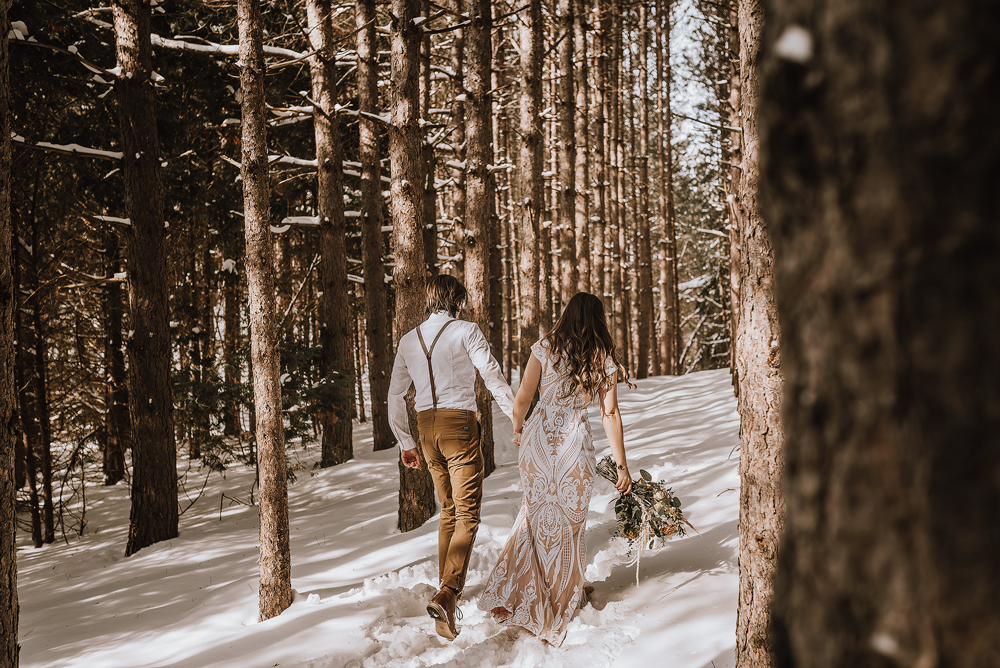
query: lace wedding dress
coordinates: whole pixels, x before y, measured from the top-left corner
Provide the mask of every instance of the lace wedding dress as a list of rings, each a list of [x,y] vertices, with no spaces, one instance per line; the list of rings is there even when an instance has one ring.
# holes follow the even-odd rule
[[[563,642],[568,624],[581,601],[586,560],[585,528],[595,473],[596,459],[587,411],[594,397],[581,392],[569,395],[570,377],[560,371],[559,359],[544,339],[532,345],[532,352],[541,363],[540,398],[530,418],[523,427],[518,463],[523,495],[522,504],[511,535],[502,551],[498,562],[488,577],[478,607],[493,614],[501,622],[526,628],[540,638],[556,646]],[[618,370],[610,356],[604,366],[609,378]]]

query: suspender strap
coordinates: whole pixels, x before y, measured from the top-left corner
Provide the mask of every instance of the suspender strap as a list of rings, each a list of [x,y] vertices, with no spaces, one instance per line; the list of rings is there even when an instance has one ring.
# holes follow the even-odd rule
[[[421,346],[426,357],[432,397],[433,406],[436,410],[438,401],[437,400],[435,382],[431,362],[431,357],[435,346],[445,329],[456,320],[452,319],[445,322],[433,340],[429,349],[426,345],[419,326],[417,328],[417,335]]]

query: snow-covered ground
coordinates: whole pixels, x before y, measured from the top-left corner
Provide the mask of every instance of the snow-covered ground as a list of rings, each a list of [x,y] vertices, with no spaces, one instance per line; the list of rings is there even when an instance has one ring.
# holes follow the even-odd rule
[[[145,549],[129,559],[122,558],[130,508],[125,487],[87,486],[87,535],[35,550],[26,535],[18,535],[21,665],[27,667],[136,668],[142,666],[263,668],[277,665],[319,668],[517,666],[723,668],[732,667],[737,595],[738,418],[726,369],[681,377],[645,379],[620,395],[630,466],[636,476],[640,467],[672,485],[699,534],[669,541],[641,557],[638,580],[624,541],[614,537],[613,486],[597,479],[588,522],[588,581],[596,588],[591,601],[573,620],[562,648],[550,648],[526,633],[510,633],[475,607],[483,582],[508,535],[520,501],[515,449],[511,442],[509,421],[495,409],[498,470],[486,481],[483,520],[471,563],[459,638],[450,643],[439,638],[424,608],[436,584],[436,517],[417,530],[402,535],[396,529],[398,451],[373,453],[368,425],[355,425],[356,459],[328,470],[312,470],[316,450],[297,450],[304,466],[289,489],[294,604],[277,618],[257,623],[257,509],[229,500],[246,497],[254,474],[237,466],[223,476],[210,474],[204,494],[180,519],[180,537]],[[599,458],[609,451],[595,408],[591,415]],[[196,468],[188,472],[186,489],[197,490],[206,480]]]

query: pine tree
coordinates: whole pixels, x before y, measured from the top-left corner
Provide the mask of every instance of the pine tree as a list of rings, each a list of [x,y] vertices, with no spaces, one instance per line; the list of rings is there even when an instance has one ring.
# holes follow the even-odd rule
[[[286,468],[274,292],[274,259],[270,228],[270,192],[264,94],[265,73],[259,0],[238,0],[240,44],[242,107],[242,173],[246,246],[245,255],[250,317],[252,367],[255,405],[257,458],[260,489],[260,557],[259,616],[261,621],[277,616],[291,604],[290,559]]]
[[[14,312],[16,287],[13,279],[10,183],[11,177],[10,104],[8,36],[11,30],[5,3],[0,3],[0,668],[16,668],[18,664],[18,606],[15,525],[15,470],[14,461],[16,432],[15,425],[15,390],[13,373],[15,365]]]
[[[426,293],[426,268],[423,242],[422,167],[420,163],[422,136],[418,117],[419,105],[417,83],[419,68],[419,51],[422,32],[413,20],[419,15],[419,0],[393,0],[391,26],[391,65],[389,150],[391,165],[391,194],[390,203],[393,226],[392,248],[395,264],[393,275],[396,309],[394,339],[397,344],[401,336],[422,322]],[[417,528],[433,515],[436,507],[432,480],[425,463],[421,469],[408,469],[399,462],[400,480],[398,526],[404,532]],[[416,420],[411,391],[406,398],[410,417],[411,433],[415,433]]]
[[[128,342],[129,363],[128,367],[130,411],[135,445],[133,449],[132,507],[126,557],[145,547],[178,535],[177,483],[170,365],[171,347],[168,327],[169,313],[162,191],[160,177],[160,156],[153,93],[150,33],[150,7],[139,0],[117,0],[113,4],[117,59],[122,72],[114,85],[119,109],[125,208],[130,225],[125,234],[131,335]]]
[[[995,179],[1000,171],[1000,130],[996,123],[996,92],[1000,79],[1000,53],[994,36],[1000,7],[973,2],[767,1],[761,70],[759,118],[763,215],[773,239],[784,380],[786,518],[778,562],[770,637],[779,667],[1000,666],[1000,571],[997,567],[1000,452],[1000,342],[995,328],[1000,319],[1000,233]]]
[[[382,224],[384,203],[382,198],[379,129],[372,117],[378,113],[378,72],[376,40],[375,5],[373,0],[359,0],[356,5],[359,117],[359,147],[361,167],[362,217],[361,228],[363,251],[365,309],[365,324],[368,341],[368,366],[372,403],[372,421],[374,450],[384,450],[393,447],[394,439],[389,426],[386,401],[392,365],[391,328],[388,312],[386,287],[383,280],[384,272]]]

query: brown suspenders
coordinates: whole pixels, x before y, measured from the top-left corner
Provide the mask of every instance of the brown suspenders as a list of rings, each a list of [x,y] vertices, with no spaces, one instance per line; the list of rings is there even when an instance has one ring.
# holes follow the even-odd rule
[[[441,335],[447,327],[455,321],[454,319],[445,322],[433,340],[429,350],[425,343],[419,325],[416,329],[418,338],[425,355],[427,362],[433,406],[436,410],[437,406],[437,401],[436,390],[431,361],[432,352]]]

